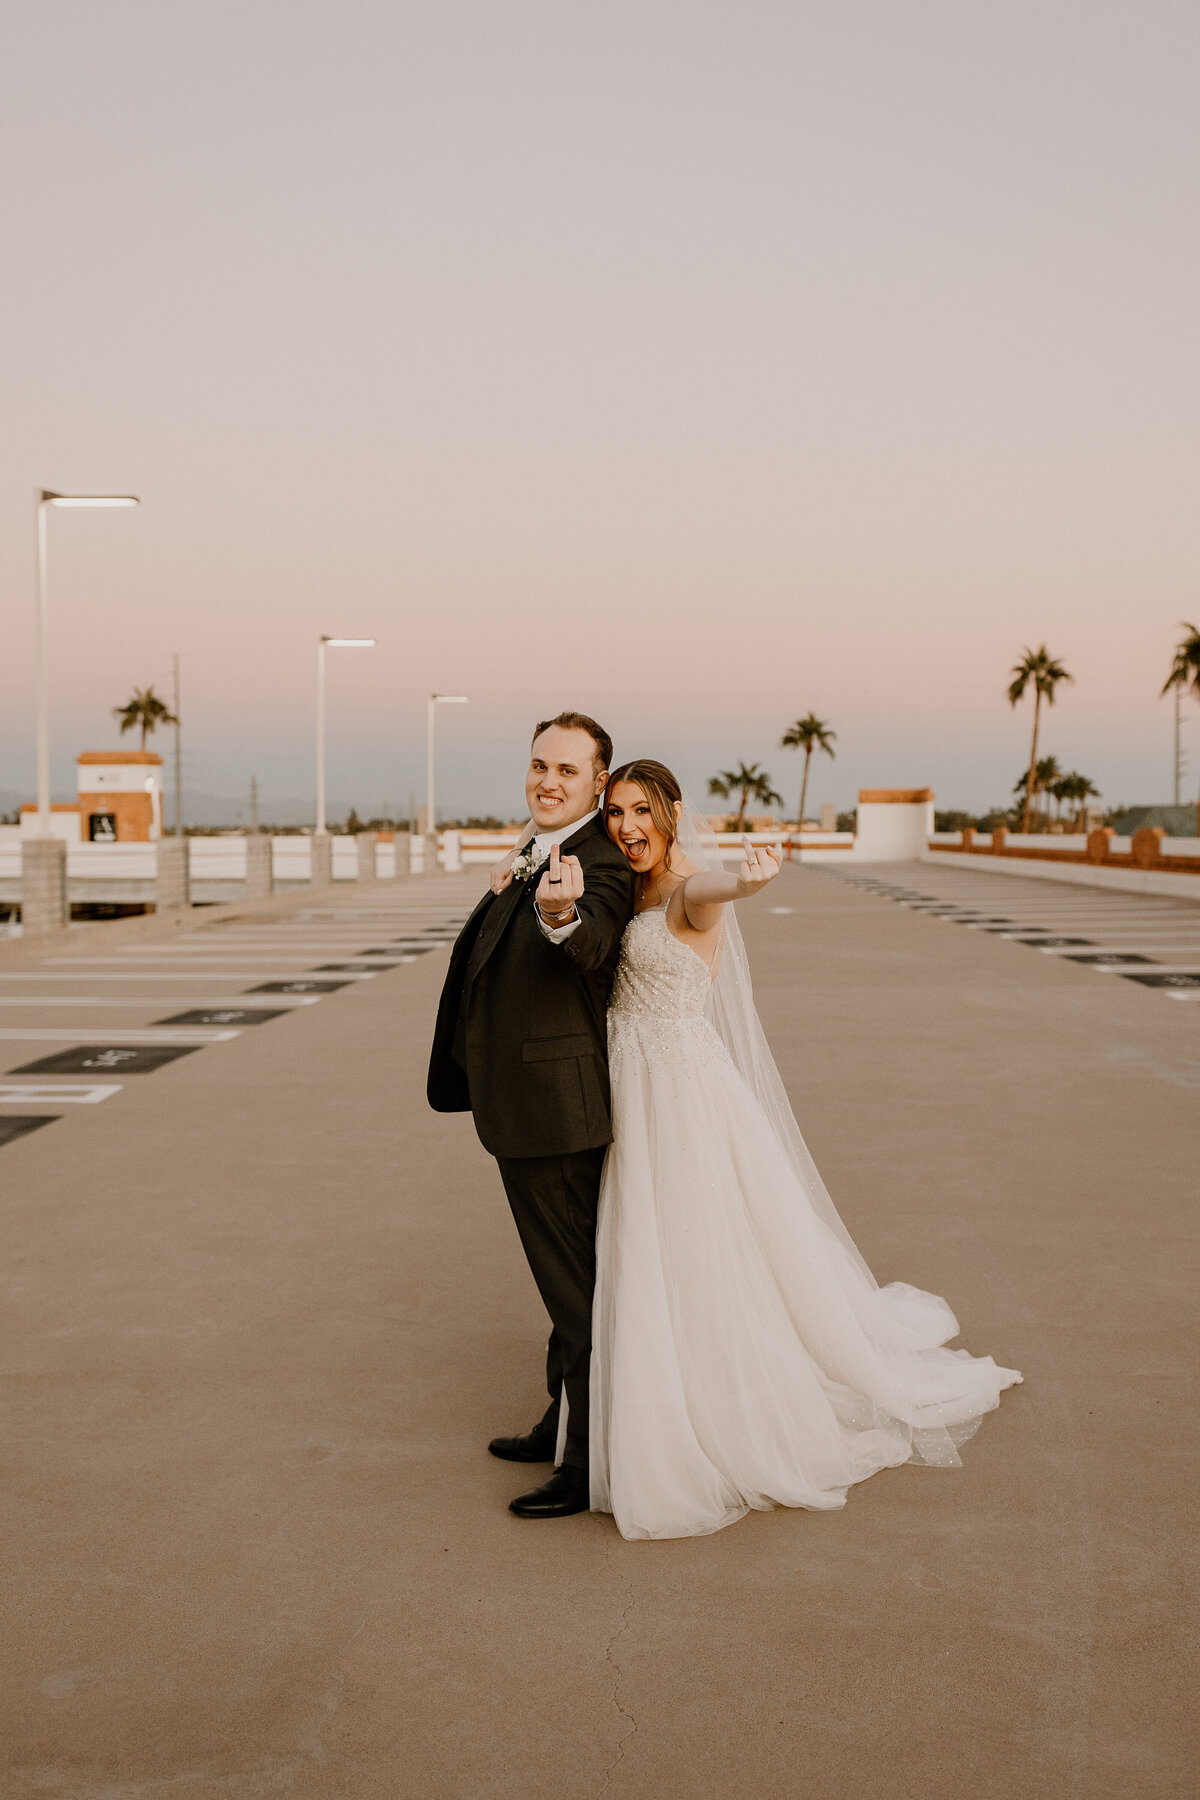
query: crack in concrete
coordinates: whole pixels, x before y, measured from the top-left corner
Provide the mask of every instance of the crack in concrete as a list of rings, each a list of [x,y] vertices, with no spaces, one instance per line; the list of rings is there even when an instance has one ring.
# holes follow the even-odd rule
[[[332,1761],[343,1761],[340,1753],[331,1750],[325,1741],[325,1733],[344,1702],[347,1679],[345,1668],[341,1666],[315,1701],[310,1718],[296,1746],[298,1752],[310,1762],[322,1764]],[[352,1646],[378,1614],[385,1602],[381,1597],[368,1611],[346,1640],[341,1652],[343,1660]]]
[[[638,1730],[638,1723],[634,1714],[625,1707],[620,1697],[622,1670],[613,1653],[614,1647],[628,1631],[631,1611],[636,1602],[633,1584],[628,1576],[622,1576],[628,1592],[618,1630],[611,1636],[605,1646],[605,1658],[612,1675],[612,1704],[619,1718],[628,1724],[618,1741],[615,1755],[606,1768],[603,1782],[597,1793],[597,1800],[611,1789],[614,1776],[625,1758],[626,1746]],[[612,1544],[605,1548],[605,1563],[610,1573],[615,1573],[612,1562]]]

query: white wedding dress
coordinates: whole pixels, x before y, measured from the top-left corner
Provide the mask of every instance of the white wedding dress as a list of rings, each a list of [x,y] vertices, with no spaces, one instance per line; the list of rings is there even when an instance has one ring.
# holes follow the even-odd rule
[[[838,1508],[852,1484],[909,1459],[956,1467],[957,1448],[1020,1373],[946,1345],[959,1328],[945,1300],[899,1282],[879,1288],[835,1214],[788,1111],[786,1129],[736,1064],[710,1017],[710,971],[695,950],[672,934],[662,909],[637,914],[626,930],[608,1016],[614,1139],[605,1165],[599,1207],[590,1414],[592,1508],[611,1512],[626,1538],[670,1538],[715,1532],[757,1507]]]

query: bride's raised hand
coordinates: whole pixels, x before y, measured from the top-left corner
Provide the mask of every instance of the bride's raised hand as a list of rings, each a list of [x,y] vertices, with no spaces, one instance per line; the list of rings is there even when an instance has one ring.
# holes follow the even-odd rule
[[[495,895],[502,893],[512,881],[512,867],[519,850],[514,847],[501,861],[491,867],[489,874],[490,891]]]
[[[511,883],[513,866],[517,858],[535,835],[535,828],[531,820],[521,834],[511,851],[490,869],[489,876],[490,891],[495,895],[502,893]]]
[[[769,845],[755,846],[748,836],[744,836],[742,841],[745,858],[738,871],[739,897],[750,897],[761,891],[780,872],[780,863]]]

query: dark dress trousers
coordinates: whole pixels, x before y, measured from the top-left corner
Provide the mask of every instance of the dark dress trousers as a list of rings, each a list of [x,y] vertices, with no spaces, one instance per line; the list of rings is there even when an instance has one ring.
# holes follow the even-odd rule
[[[563,943],[553,945],[539,928],[534,895],[544,867],[496,895],[486,894],[456,941],[440,1002],[428,1078],[428,1101],[437,1112],[472,1111],[480,1141],[496,1157],[519,1235],[553,1327],[547,1357],[548,1423],[555,1424],[561,1390],[565,1384],[569,1417],[564,1462],[585,1469],[588,1458],[588,1395],[597,1203],[605,1149],[611,1138],[606,1015],[623,933],[633,911],[634,881],[628,863],[595,818],[560,846],[580,861],[586,890],[576,909],[581,923]]]

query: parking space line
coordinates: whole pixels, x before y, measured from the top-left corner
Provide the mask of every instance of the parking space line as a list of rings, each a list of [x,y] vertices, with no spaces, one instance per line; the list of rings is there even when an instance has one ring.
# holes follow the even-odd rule
[[[151,971],[142,969],[104,972],[66,971],[59,973],[28,972],[24,973],[0,972],[0,981],[77,981],[81,982],[106,981],[114,982],[131,981],[223,981],[229,983],[255,978],[256,972],[251,970],[212,972],[187,968],[172,972]],[[347,974],[341,980],[348,982],[373,980],[376,974],[375,973]]]
[[[1015,896],[983,871],[921,869],[920,888],[830,869],[826,872],[870,897],[890,901],[901,909],[980,932],[1097,973],[1113,975],[1179,999],[1195,998],[1200,990],[1200,912],[1183,901],[1148,900],[1145,904],[1125,898],[1093,895],[1069,896],[1027,890]]]
[[[84,1084],[31,1082],[24,1084],[5,1082],[0,1084],[0,1104],[96,1104],[122,1091],[122,1084]]]
[[[0,1007],[19,1007],[46,1008],[76,1006],[91,1008],[129,1009],[139,1007],[157,1008],[163,1004],[216,1006],[234,1005],[247,1009],[265,1007],[265,1003],[241,996],[219,997],[166,996],[159,995],[115,998],[107,996],[0,995]],[[321,995],[292,997],[288,1009],[320,1004]]]
[[[105,1030],[105,1042],[115,1045],[183,1044],[191,1046],[228,1041],[241,1035],[238,1030],[199,1027],[173,1030],[146,1027]],[[82,1026],[76,1030],[65,1028],[0,1028],[0,1042],[58,1042],[79,1043],[96,1034],[92,1026]]]

